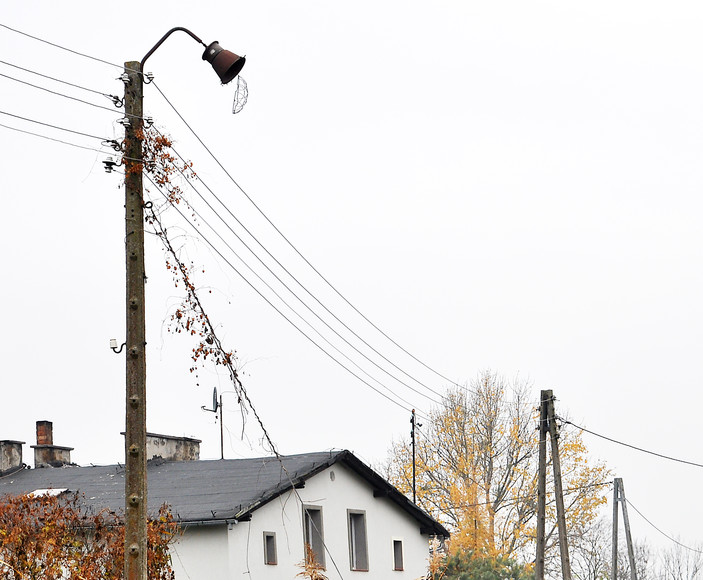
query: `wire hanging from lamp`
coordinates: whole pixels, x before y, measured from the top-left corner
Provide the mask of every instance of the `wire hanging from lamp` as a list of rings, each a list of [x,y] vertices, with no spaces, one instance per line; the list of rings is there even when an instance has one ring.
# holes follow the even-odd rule
[[[237,76],[237,86],[234,95],[234,99],[233,103],[232,114],[237,114],[243,109],[246,104],[248,97],[248,90],[246,81],[240,76]]]

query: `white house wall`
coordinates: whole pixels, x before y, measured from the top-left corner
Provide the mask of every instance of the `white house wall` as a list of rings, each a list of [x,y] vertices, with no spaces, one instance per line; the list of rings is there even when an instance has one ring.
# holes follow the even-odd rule
[[[183,534],[171,547],[172,566],[177,580],[222,580],[234,578],[230,571],[227,527],[223,525],[216,526],[194,526],[183,529]]]
[[[322,507],[324,541],[328,552],[326,556],[326,573],[330,580],[354,578],[360,580],[415,580],[423,576],[427,570],[428,537],[420,534],[419,523],[386,498],[373,498],[373,491],[366,481],[342,464],[336,464],[307,481],[304,488],[297,490],[297,494],[290,493],[269,503],[255,511],[250,522],[241,522],[229,528],[232,573],[228,578],[248,578],[252,580],[262,580],[278,578],[294,578],[301,569],[297,566],[304,558],[302,523],[302,503]],[[351,571],[347,517],[347,510],[361,510],[366,513],[369,571]],[[268,565],[264,563],[264,532],[275,532],[278,564]],[[402,540],[404,556],[404,571],[394,571],[393,540]],[[209,580],[220,578],[209,575]]]

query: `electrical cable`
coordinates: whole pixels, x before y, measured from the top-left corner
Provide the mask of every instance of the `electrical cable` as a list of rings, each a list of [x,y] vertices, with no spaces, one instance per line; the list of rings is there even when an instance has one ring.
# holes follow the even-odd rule
[[[29,122],[59,130],[87,137],[97,139],[104,141],[106,138],[66,128],[43,122],[29,118],[17,115],[4,111],[0,110],[0,114],[1,114]]]
[[[76,88],[96,94],[107,97],[115,103],[118,101],[121,103],[121,98],[96,90],[53,77],[4,61],[0,59],[0,63],[44,78],[70,86]],[[122,104],[118,105],[122,107]]]
[[[434,369],[413,355],[394,340],[377,326],[354,306],[348,299],[343,296],[339,290],[312,265],[271,220],[231,175],[185,119],[166,96],[156,83],[152,82],[160,94],[203,147],[231,181],[242,193],[253,206],[306,264],[349,306],[370,325],[383,336],[398,348],[428,370],[449,383],[456,386],[461,386]]]
[[[335,314],[313,294],[281,263],[235,215],[220,198],[199,176],[199,180],[208,191],[227,212],[244,230],[289,277],[339,323],[367,347],[399,371],[438,397],[443,398],[442,394],[423,383],[399,367],[366,341]],[[418,391],[403,381],[399,379],[370,359],[344,338],[316,313],[286,284],[271,269],[233,229],[215,209],[204,198],[193,185],[189,182],[199,196],[230,231],[257,259],[277,280],[322,322],[350,346],[375,366],[392,378],[420,395],[439,405],[438,401]],[[183,163],[187,162],[171,144],[171,148]]]
[[[597,487],[612,486],[612,481],[607,482],[601,482],[568,488],[563,490],[564,494],[580,491]],[[533,500],[538,498],[537,494],[530,494],[528,495],[520,496],[505,500],[505,505],[510,505],[529,500]],[[462,507],[478,507],[492,504],[494,501],[485,501],[469,504],[461,503]]]
[[[105,153],[105,151],[98,149],[84,146],[72,143],[58,139],[50,137],[36,133],[13,127],[0,123],[0,127],[1,127],[15,131],[29,135],[39,137],[48,140],[60,143],[74,147],[86,150],[93,151],[100,153]]]
[[[58,96],[85,104],[97,108],[109,111],[114,114],[123,115],[133,118],[139,118],[144,119],[144,117],[139,117],[139,116],[120,111],[115,108],[111,108],[94,103],[46,88],[2,73],[0,73],[0,77],[2,77],[52,94]]]
[[[365,375],[396,397],[405,404],[412,406],[411,403],[396,393],[391,389],[372,376],[336,346],[298,312],[269,284],[236,252],[195,208],[189,206],[195,216],[212,230],[215,234],[244,266],[262,283],[293,313],[325,342]],[[212,248],[215,249],[212,244],[207,238],[203,237],[204,241]],[[148,179],[157,187],[158,187],[149,177]],[[199,235],[203,235],[197,229]],[[181,217],[185,217],[181,212]]]
[[[592,431],[560,417],[556,417],[565,424],[571,425],[585,432],[595,436],[626,447],[633,449],[668,460],[693,466],[703,468],[703,464],[676,458],[652,451],[608,437]]]
[[[15,29],[0,22],[0,27],[35,40],[52,46],[79,56],[89,59],[118,68],[124,68],[121,66],[96,57],[79,52],[57,44]]]
[[[411,411],[411,407],[405,407],[384,393],[379,390],[359,376],[327,351],[306,333],[278,308],[241,273],[202,233],[199,228],[186,218],[177,206],[171,205],[179,214],[195,231],[220,257],[226,264],[263,299],[290,324],[301,334],[320,350],[345,370],[360,381],[373,390],[394,404],[407,411]],[[154,186],[159,187],[147,176],[149,180]]]
[[[643,515],[641,511],[634,506],[630,500],[625,500],[627,504],[631,507],[651,526],[658,532],[665,537],[676,544],[688,550],[699,554],[703,554],[703,551],[687,546],[683,544],[674,538],[664,532]]]
[[[373,365],[390,377],[417,394],[426,398],[437,405],[441,403],[413,387],[389,372],[352,344],[316,312],[289,287],[261,258],[234,230],[218,213],[183,172],[180,168],[177,168],[186,181],[205,204],[222,222],[239,241],[262,265],[289,292],[312,314],[323,324],[347,345]],[[213,191],[200,179],[204,187],[212,194],[237,222],[259,245],[273,259],[289,274],[293,280],[311,296],[328,312],[355,336],[374,352],[387,361],[394,364],[360,337],[326,307],[306,288],[277,260],[221,201]],[[184,159],[171,144],[172,149],[185,164]],[[217,234],[220,238],[234,254],[233,249]],[[441,397],[441,394],[425,386],[430,391]],[[211,230],[217,233],[213,227],[208,224]],[[236,256],[243,262],[243,258]],[[201,215],[198,217],[204,221]],[[416,380],[421,386],[422,383]]]

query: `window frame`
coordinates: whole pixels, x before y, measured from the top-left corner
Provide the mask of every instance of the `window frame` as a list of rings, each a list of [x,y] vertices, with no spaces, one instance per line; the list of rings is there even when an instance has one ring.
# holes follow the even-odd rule
[[[306,556],[305,547],[308,543],[312,549],[318,563],[322,566],[323,570],[326,569],[324,533],[324,526],[323,507],[318,505],[303,504],[303,538],[304,560]],[[319,514],[319,525],[313,521],[314,514]],[[317,542],[315,540],[319,538]]]
[[[367,517],[365,510],[347,509],[348,544],[349,548],[350,566],[350,571],[368,572],[370,567],[369,562]],[[361,532],[362,537],[359,537],[359,522],[363,525]],[[359,544],[362,539],[362,545]]]
[[[394,538],[392,541],[393,569],[395,571],[404,571],[404,551],[403,540],[399,538]]]
[[[277,552],[276,532],[263,531],[263,538],[264,562],[265,565],[278,565]],[[268,545],[271,540],[272,546]]]

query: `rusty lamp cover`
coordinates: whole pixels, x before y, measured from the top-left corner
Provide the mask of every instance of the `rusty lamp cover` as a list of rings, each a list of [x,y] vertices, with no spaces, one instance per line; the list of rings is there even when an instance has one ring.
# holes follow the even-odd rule
[[[220,78],[222,84],[226,84],[233,80],[238,75],[245,63],[245,57],[237,55],[229,51],[222,48],[216,40],[208,45],[203,54],[202,59],[208,61]]]

